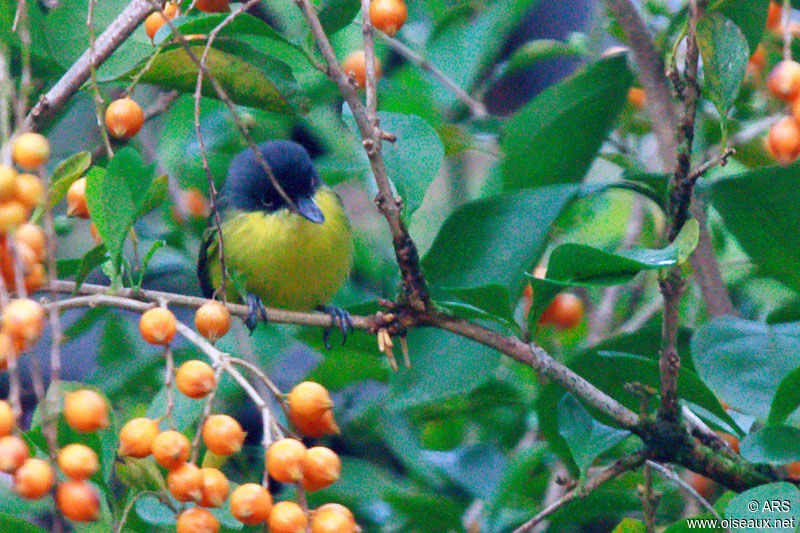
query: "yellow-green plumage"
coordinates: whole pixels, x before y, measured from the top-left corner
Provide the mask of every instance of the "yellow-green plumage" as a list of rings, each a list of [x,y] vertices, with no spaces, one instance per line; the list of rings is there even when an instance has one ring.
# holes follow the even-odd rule
[[[352,261],[353,245],[351,230],[340,200],[332,189],[323,185],[318,188],[312,198],[324,214],[324,223],[316,224],[285,208],[273,212],[232,210],[225,213],[222,228],[226,268],[240,275],[246,290],[259,297],[266,306],[298,310],[310,310],[329,301],[341,287],[349,273]],[[212,235],[207,248],[208,274],[213,287],[221,287],[221,271],[216,237]],[[228,282],[226,287],[228,300],[238,301],[239,297],[232,283]]]

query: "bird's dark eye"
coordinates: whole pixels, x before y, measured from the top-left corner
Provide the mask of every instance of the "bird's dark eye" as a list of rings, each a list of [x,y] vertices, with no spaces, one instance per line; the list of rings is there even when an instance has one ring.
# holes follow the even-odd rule
[[[274,207],[274,202],[272,202],[265,200],[262,199],[261,202],[262,205],[265,210],[272,210]]]

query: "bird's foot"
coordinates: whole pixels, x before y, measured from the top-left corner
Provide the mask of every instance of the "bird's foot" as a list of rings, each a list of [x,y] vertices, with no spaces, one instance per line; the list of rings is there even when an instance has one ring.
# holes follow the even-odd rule
[[[338,321],[342,334],[342,345],[344,345],[346,341],[348,333],[348,328],[351,334],[353,330],[353,324],[350,314],[344,309],[328,305],[322,305],[317,307],[317,310],[329,314],[333,321],[334,327]],[[323,329],[323,344],[328,349],[332,349],[329,341],[331,328],[332,327],[327,327]]]
[[[251,335],[256,327],[259,320],[267,321],[267,314],[265,306],[259,297],[252,293],[248,293],[246,298],[248,307],[248,315],[244,322],[248,328]]]

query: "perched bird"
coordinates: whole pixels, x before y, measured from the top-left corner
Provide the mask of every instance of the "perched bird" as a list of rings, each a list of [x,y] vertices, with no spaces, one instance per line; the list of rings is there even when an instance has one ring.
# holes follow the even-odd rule
[[[221,221],[225,267],[227,271],[226,294],[228,301],[241,301],[240,295],[230,277],[240,280],[251,312],[246,322],[252,332],[259,316],[266,317],[265,306],[301,311],[316,309],[331,313],[338,321],[346,337],[346,326],[351,326],[349,315],[343,310],[326,305],[342,285],[350,272],[353,250],[353,243],[349,222],[340,200],[334,191],[322,182],[306,150],[299,144],[284,139],[262,143],[258,150],[293,206],[289,204],[276,188],[251,149],[247,149],[235,156],[229,165],[227,179],[220,194],[218,205]],[[210,298],[221,288],[222,276],[218,235],[213,212],[203,239],[198,261],[198,275],[204,295]],[[324,338],[327,346],[327,330]]]

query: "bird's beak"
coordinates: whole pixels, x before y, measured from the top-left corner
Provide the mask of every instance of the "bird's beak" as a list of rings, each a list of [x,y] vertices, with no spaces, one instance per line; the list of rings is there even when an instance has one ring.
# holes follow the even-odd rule
[[[299,198],[295,200],[295,205],[299,214],[311,222],[318,224],[322,224],[325,219],[324,215],[319,206],[310,198]]]

